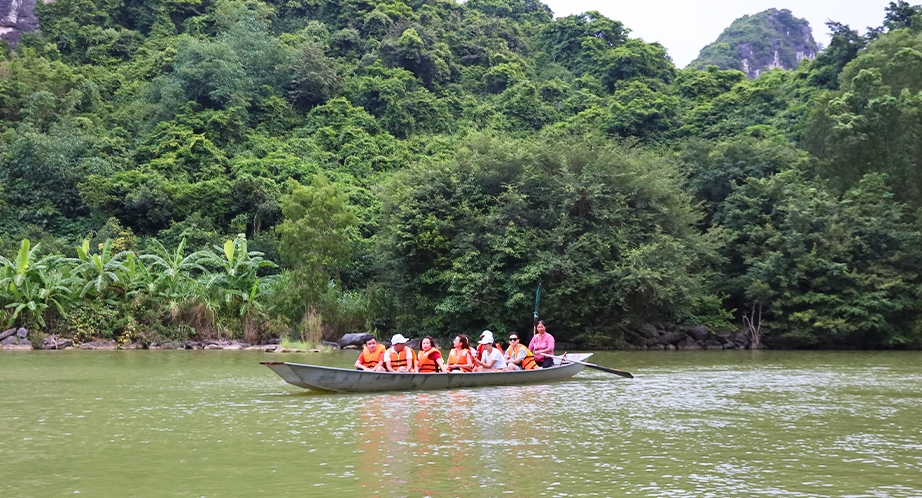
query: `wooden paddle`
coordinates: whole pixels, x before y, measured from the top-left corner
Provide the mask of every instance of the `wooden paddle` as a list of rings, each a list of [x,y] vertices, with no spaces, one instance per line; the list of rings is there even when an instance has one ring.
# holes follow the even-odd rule
[[[560,359],[564,361],[581,364],[590,368],[610,373],[621,376],[627,378],[634,378],[631,373],[610,368],[591,363],[575,360],[569,359],[564,357],[544,354],[547,356]]]

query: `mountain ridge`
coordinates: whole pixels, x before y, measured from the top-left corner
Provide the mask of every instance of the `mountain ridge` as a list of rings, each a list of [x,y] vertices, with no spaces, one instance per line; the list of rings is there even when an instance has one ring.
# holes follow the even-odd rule
[[[742,71],[751,79],[757,78],[763,71],[774,69],[795,69],[802,59],[814,59],[820,50],[812,35],[812,29],[806,19],[797,18],[787,9],[769,9],[753,15],[746,15],[737,19],[723,31],[716,41],[702,48],[697,58],[687,66],[705,70],[710,65],[715,65],[722,69],[734,69]]]

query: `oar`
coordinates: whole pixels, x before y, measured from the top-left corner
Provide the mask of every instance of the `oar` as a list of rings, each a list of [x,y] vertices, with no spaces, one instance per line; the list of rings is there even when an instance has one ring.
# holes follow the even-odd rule
[[[581,364],[590,368],[610,373],[624,377],[629,378],[634,378],[631,373],[610,368],[591,363],[571,359],[559,356],[549,355],[545,354],[544,356],[548,356],[560,359],[564,361]]]
[[[541,290],[542,285],[539,281],[539,284],[536,290],[534,310],[533,317],[533,337],[538,334],[536,329],[539,319],[539,310]]]

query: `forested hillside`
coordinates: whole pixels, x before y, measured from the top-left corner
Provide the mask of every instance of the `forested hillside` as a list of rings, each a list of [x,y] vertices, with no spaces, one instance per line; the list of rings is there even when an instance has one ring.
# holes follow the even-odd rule
[[[630,326],[651,321],[738,328],[743,317],[761,319],[764,339],[777,347],[919,347],[922,343],[922,170],[919,138],[922,134],[922,27],[918,7],[892,3],[881,26],[866,36],[833,22],[834,38],[826,50],[793,71],[771,71],[750,82],[740,70],[676,69],[662,46],[631,37],[628,28],[595,12],[555,19],[545,5],[529,0],[407,1],[319,0],[59,0],[37,6],[42,29],[0,53],[0,255],[0,300],[11,324],[69,336],[141,341],[219,336],[257,340],[280,335],[312,339],[360,330],[418,335],[530,329],[535,286],[543,281],[542,311],[557,337],[594,346],[631,347]]]

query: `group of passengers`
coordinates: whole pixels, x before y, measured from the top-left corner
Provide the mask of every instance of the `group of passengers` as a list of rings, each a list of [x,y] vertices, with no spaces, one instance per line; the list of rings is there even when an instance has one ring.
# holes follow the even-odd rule
[[[356,369],[365,371],[388,372],[435,373],[529,370],[553,367],[555,340],[547,331],[543,321],[539,321],[536,328],[537,332],[531,340],[528,347],[521,344],[518,334],[514,333],[509,336],[509,347],[504,351],[501,344],[495,341],[492,333],[489,329],[482,332],[476,351],[472,349],[469,337],[463,334],[457,335],[453,341],[453,346],[446,359],[436,346],[432,336],[427,336],[422,339],[418,354],[407,346],[408,339],[401,334],[393,336],[390,349],[378,343],[374,337],[368,338],[355,364]]]

